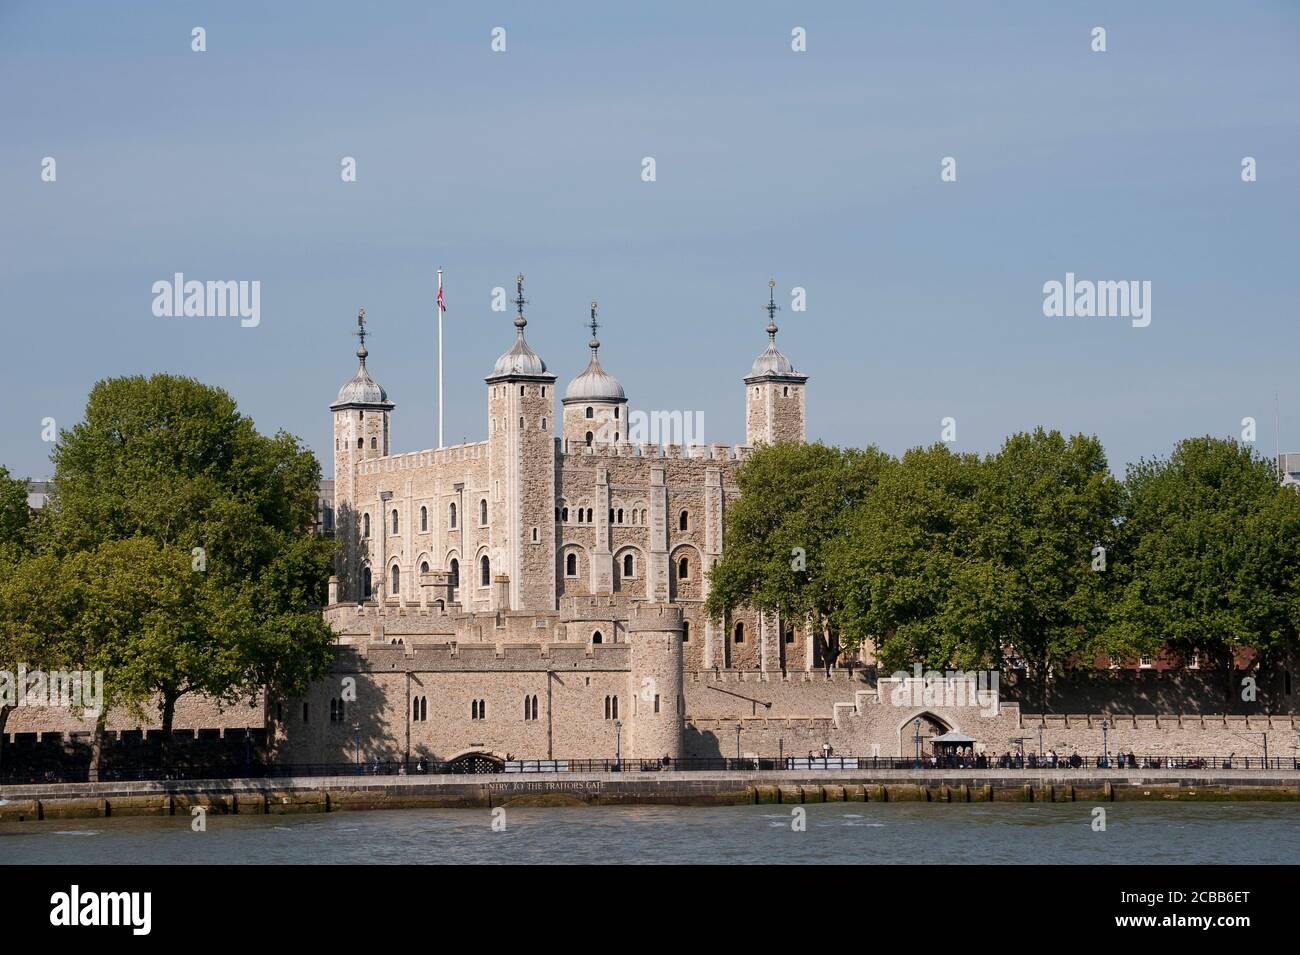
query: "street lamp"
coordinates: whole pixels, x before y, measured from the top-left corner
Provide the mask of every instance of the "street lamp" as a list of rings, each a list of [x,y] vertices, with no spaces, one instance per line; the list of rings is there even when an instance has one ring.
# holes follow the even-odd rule
[[[741,737],[742,727],[740,722],[738,720],[736,727],[737,762],[741,761]]]
[[[915,730],[914,737],[916,753],[915,764],[914,768],[920,769],[921,763],[921,744],[922,740],[921,731],[921,718],[917,717],[914,724]]]
[[[1108,721],[1104,718],[1101,725],[1103,732],[1103,757],[1102,768],[1109,768],[1108,743]]]
[[[622,724],[620,720],[615,720],[616,738],[616,750],[615,771],[618,771],[621,765],[621,730]]]

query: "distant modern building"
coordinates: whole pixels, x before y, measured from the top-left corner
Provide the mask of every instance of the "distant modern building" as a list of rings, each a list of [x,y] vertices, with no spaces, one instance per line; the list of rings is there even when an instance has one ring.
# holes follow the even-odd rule
[[[1300,485],[1300,452],[1284,452],[1279,454],[1278,461],[1279,470],[1282,475],[1282,484],[1287,485]]]

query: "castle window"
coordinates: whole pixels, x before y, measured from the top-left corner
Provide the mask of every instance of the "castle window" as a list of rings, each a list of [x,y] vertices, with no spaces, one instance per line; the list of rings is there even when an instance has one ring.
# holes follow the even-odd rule
[[[396,534],[399,530],[399,518],[397,509],[393,509],[391,512],[391,521],[392,533]]]
[[[655,693],[654,697],[653,710],[654,714],[660,714],[660,695]]]
[[[357,449],[363,449],[364,445],[364,439],[361,437],[357,437]]]
[[[737,622],[734,629],[734,643],[741,644],[744,642],[744,622]]]
[[[524,699],[523,714],[525,721],[535,721],[537,718],[537,699],[536,695],[525,695]]]
[[[620,409],[616,406],[614,409],[614,416],[616,420],[620,418]]]
[[[611,524],[615,523],[615,511],[611,508],[609,511],[609,515],[608,519]]]
[[[373,435],[370,440],[370,445],[371,449],[377,449],[377,438]]]
[[[623,567],[623,577],[633,577],[634,561],[632,553],[624,556]]]
[[[521,416],[519,419],[519,430],[525,430],[525,419]]]
[[[641,509],[641,522],[643,525],[647,523],[647,513],[648,513],[646,509]]]
[[[368,599],[372,594],[372,576],[370,567],[363,568],[363,596]]]
[[[481,499],[480,504],[480,526],[486,526],[488,522],[488,505],[486,499]]]
[[[429,565],[427,561],[421,562],[420,570],[421,574],[427,575],[429,572]]]
[[[617,523],[621,525],[624,523],[624,511],[621,509],[617,509]]]
[[[785,631],[785,643],[792,644],[795,642],[795,634],[792,626]]]
[[[449,525],[451,529],[455,529],[457,526],[457,512],[456,505],[454,502],[449,505]]]
[[[368,513],[364,513],[362,520],[362,538],[369,538],[370,534],[370,517]]]
[[[541,390],[541,397],[544,398],[546,397],[546,387],[542,385]]]
[[[615,437],[615,441],[618,442],[620,437],[619,432],[616,431]]]
[[[489,586],[491,582],[490,565],[489,559],[485,554],[480,561],[480,568],[481,586],[485,587]]]
[[[532,527],[532,543],[539,543],[539,529],[536,527]]]
[[[592,644],[603,644],[603,634],[599,631],[595,631],[592,636]]]
[[[479,700],[475,699],[471,701],[471,720],[479,720],[478,701]]]
[[[585,417],[588,419],[592,419],[594,416],[594,412],[592,407],[587,407],[585,410]]]
[[[783,397],[788,397],[789,395],[789,390],[788,386],[783,388]]]
[[[679,513],[679,530],[686,531],[689,529],[689,516],[687,511],[684,510]]]
[[[689,579],[689,559],[683,556],[678,563],[678,580],[685,580]]]
[[[631,509],[631,523],[635,526],[638,522],[638,509]]]
[[[569,519],[569,512],[567,507],[562,508],[560,513],[562,522],[567,523]]]
[[[452,588],[459,587],[459,564],[457,559],[453,558],[450,562],[449,571],[449,583]]]
[[[588,447],[592,446],[593,442],[593,432],[586,432],[585,438],[585,442]]]
[[[520,386],[520,395],[521,397],[525,395],[525,388],[524,386]]]
[[[428,514],[427,507],[423,506],[420,509],[420,528],[421,532],[428,532]]]
[[[335,444],[336,448],[336,451],[340,449],[340,441],[337,437],[336,440]]]
[[[576,554],[571,553],[566,556],[566,576],[575,577],[577,576],[577,565]]]
[[[618,719],[618,701],[617,696],[606,696],[604,701],[605,707],[605,720],[614,720]]]
[[[400,594],[400,569],[398,565],[394,564],[391,569],[391,593],[395,595]]]
[[[683,643],[689,642],[690,636],[690,622],[686,620],[683,620],[682,629],[683,638],[682,636]]]
[[[542,418],[541,423],[540,430],[545,431],[547,427],[546,418]]]
[[[419,720],[419,697],[412,698],[412,720],[417,721]]]

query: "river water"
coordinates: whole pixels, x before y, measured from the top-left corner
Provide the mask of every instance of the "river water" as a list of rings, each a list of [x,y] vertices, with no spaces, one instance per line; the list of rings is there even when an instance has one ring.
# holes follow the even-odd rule
[[[1254,863],[1294,863],[1300,859],[1300,805],[1279,803],[1106,804],[1105,831],[1094,831],[1093,805],[1080,802],[1064,804],[981,804],[833,803],[802,806],[506,808],[502,817],[487,809],[366,811],[313,815],[257,816],[208,815],[206,832],[193,832],[188,816],[0,824],[0,857],[7,863],[313,863],[870,863]],[[806,810],[805,829],[798,831],[792,809]]]

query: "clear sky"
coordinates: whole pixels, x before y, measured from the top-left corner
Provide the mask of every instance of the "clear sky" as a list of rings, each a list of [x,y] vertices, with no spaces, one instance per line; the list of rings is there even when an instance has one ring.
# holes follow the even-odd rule
[[[603,366],[623,382],[633,409],[703,411],[706,441],[744,441],[742,377],[765,344],[767,279],[778,281],[780,346],[809,381],[809,437],[897,452],[939,439],[941,418],[957,419],[957,449],[993,451],[1007,433],[1039,425],[1099,435],[1115,469],[1193,434],[1239,435],[1243,416],[1258,418],[1260,451],[1271,455],[1276,394],[1283,450],[1299,448],[1300,5],[1293,2],[1153,3],[518,3],[43,3],[4,0],[0,8],[0,266],[4,321],[0,462],[21,476],[49,475],[42,418],[71,426],[99,377],[171,371],[227,388],[262,430],[298,433],[330,468],[330,401],[355,369],[355,314],[364,304],[371,327],[369,367],[396,403],[393,447],[404,452],[436,445],[435,268],[446,269],[447,443],[486,435],[485,375],[513,337],[512,314],[491,311],[491,291],[526,273],[530,342],[564,384],[585,367],[588,301],[601,301]],[[261,281],[261,322],[153,316],[151,286],[178,271],[193,279]],[[1042,285],[1069,272],[1086,279],[1152,282],[1150,327],[1115,318],[1045,318]],[[939,181],[944,156],[957,159],[957,182]],[[207,53],[191,52],[192,27],[206,28]],[[1241,182],[1244,156],[1257,159],[1258,182]],[[357,159],[357,182],[341,181],[342,157]],[[807,311],[790,310],[792,287],[807,289]],[[792,28],[807,29],[807,52],[791,51]],[[1106,53],[1091,51],[1093,27],[1106,28]],[[40,181],[45,156],[56,158],[57,181]],[[641,181],[645,156],[655,157],[657,181]],[[506,52],[490,49],[496,26],[506,29]]]

